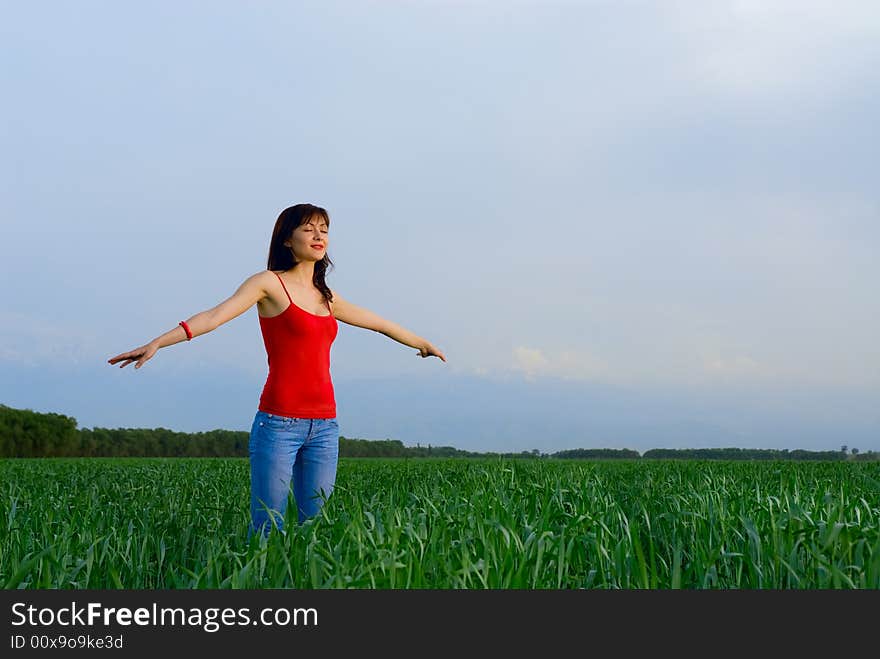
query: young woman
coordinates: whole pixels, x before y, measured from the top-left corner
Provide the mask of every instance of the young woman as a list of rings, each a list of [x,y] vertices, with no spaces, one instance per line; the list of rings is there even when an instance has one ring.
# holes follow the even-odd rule
[[[110,364],[121,362],[120,369],[134,362],[137,370],[162,348],[208,333],[257,305],[259,321],[268,360],[269,372],[251,428],[249,442],[251,493],[249,538],[257,531],[267,536],[274,523],[281,531],[292,481],[299,523],[316,514],[333,490],[337,467],[339,434],[334,393],[329,370],[330,347],[337,334],[337,320],[383,334],[417,350],[421,357],[435,356],[446,362],[445,355],[428,341],[366,309],[346,301],[324,281],[327,268],[333,264],[327,255],[329,217],[325,209],[309,204],[299,204],[283,210],[276,221],[270,244],[267,269],[247,278],[231,297],[213,308],[197,314],[147,344],[109,359]]]

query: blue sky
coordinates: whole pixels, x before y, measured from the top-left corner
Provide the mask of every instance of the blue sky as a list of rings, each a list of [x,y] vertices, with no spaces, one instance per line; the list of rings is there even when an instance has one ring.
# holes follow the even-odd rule
[[[231,295],[246,277],[264,268],[270,234],[280,209],[302,201],[322,205],[331,215],[329,284],[345,297],[433,341],[449,360],[427,359],[384,336],[342,324],[330,356],[342,435],[497,451],[721,446],[880,450],[880,264],[880,201],[876,157],[880,149],[880,8],[872,2],[485,2],[123,3],[21,3],[5,6],[0,27],[4,100],[1,111],[0,273],[6,283],[0,315],[0,403],[75,416],[81,427],[164,427],[178,430],[249,429],[268,370],[255,307],[211,334],[164,349],[141,370],[111,368],[106,359],[144,343]]]

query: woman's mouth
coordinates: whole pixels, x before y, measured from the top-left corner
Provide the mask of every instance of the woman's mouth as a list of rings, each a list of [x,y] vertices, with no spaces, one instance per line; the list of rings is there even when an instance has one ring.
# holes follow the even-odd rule
[[[312,247],[319,250],[323,250],[324,249],[323,245],[315,244],[313,244]]]

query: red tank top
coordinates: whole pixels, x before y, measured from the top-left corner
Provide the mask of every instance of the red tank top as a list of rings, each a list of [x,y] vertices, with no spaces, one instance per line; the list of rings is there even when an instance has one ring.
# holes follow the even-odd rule
[[[259,410],[281,416],[301,418],[334,418],[336,414],[335,398],[330,373],[330,347],[338,332],[337,322],[333,315],[319,316],[306,311],[294,304],[280,276],[276,273],[291,304],[280,314],[272,317],[258,317],[267,355],[269,373],[260,398]]]

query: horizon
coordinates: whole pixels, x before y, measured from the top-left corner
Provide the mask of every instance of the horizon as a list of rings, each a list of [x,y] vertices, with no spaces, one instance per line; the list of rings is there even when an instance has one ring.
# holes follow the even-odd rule
[[[415,445],[407,444],[398,439],[388,438],[366,438],[347,436],[341,433],[340,438],[348,441],[365,442],[397,442],[405,449],[417,449],[438,450],[451,449],[457,452],[464,452],[481,455],[553,457],[561,453],[570,453],[580,451],[634,453],[640,458],[654,451],[686,452],[691,451],[723,451],[785,453],[833,453],[852,456],[877,453],[871,450],[862,452],[858,447],[843,445],[836,449],[821,449],[785,448],[781,449],[752,447],[716,446],[674,447],[658,447],[645,449],[641,451],[625,447],[616,448],[597,446],[582,446],[565,448],[550,452],[544,452],[537,449],[509,452],[465,450],[452,445],[437,445],[429,443],[423,446],[418,441]],[[94,432],[99,430],[112,431],[142,430],[155,431],[164,431],[183,434],[195,434],[190,432],[161,427],[123,427],[81,426],[77,421],[75,430]],[[11,407],[0,402],[0,407],[39,414],[48,414],[33,410]],[[241,432],[247,434],[247,431],[236,431],[225,428],[216,428],[205,432],[221,431],[226,432]],[[82,457],[81,456],[46,456],[44,457]],[[380,456],[347,456],[351,457],[382,457]],[[117,457],[139,457],[137,456],[113,456]],[[189,457],[187,456],[170,456],[174,457]]]

